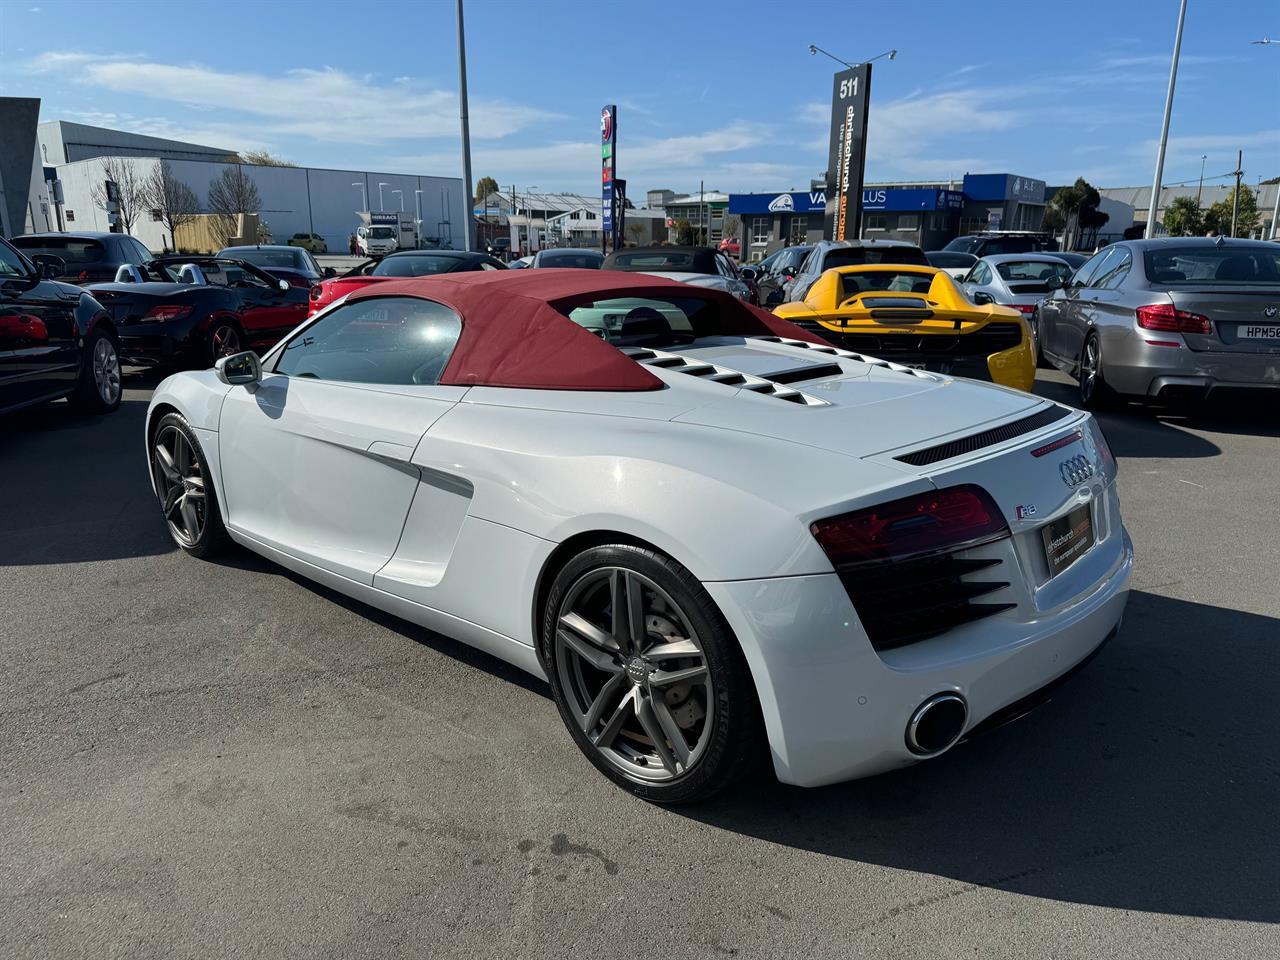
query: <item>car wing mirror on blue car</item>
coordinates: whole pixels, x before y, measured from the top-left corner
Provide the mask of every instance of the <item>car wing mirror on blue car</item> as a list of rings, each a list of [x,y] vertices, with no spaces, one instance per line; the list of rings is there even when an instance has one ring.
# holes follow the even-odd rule
[[[246,385],[259,382],[262,378],[261,362],[253,351],[244,351],[217,359],[214,366],[218,379],[229,385]]]

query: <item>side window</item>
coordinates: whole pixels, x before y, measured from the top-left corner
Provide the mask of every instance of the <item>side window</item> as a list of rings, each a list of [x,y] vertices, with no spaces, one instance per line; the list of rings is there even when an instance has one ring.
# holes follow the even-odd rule
[[[1091,285],[1103,289],[1115,289],[1121,285],[1129,272],[1132,264],[1132,258],[1129,250],[1125,249],[1120,251],[1119,257],[1107,260],[1103,269],[1105,273],[1100,272],[1097,278]]]
[[[717,254],[716,259],[717,267],[721,275],[729,279],[736,279],[736,273],[725,257]]]
[[[1085,286],[1106,257],[1113,251],[1109,249],[1097,253],[1083,264],[1073,275],[1071,279],[1071,284],[1077,286]]]
[[[1087,282],[1087,287],[1097,288],[1110,272],[1118,263],[1123,254],[1121,249],[1112,247],[1102,251],[1102,257]]]
[[[135,239],[130,239],[133,245],[139,258],[136,263],[140,264],[145,263],[153,259],[153,256],[148,248],[139,241]]]
[[[281,352],[274,371],[293,377],[355,383],[394,385],[436,385],[460,336],[462,324],[457,314],[437,302],[409,297],[386,297],[360,300],[338,308],[293,336]]]
[[[485,261],[480,261],[480,269],[484,271],[494,271],[500,269],[500,268],[490,263]]]
[[[984,285],[990,282],[991,276],[989,265],[984,262],[978,262],[973,268],[970,274],[969,282],[981,285]]]
[[[0,276],[7,277],[25,277],[29,274],[26,266],[17,252],[4,243],[0,243]]]

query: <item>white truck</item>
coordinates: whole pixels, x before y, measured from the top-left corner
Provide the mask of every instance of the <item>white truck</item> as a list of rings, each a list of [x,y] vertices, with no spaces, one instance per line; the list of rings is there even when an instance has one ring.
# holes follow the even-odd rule
[[[372,212],[360,214],[362,222],[356,233],[357,246],[360,253],[366,256],[381,256],[394,252],[399,249],[412,249],[417,247],[417,235],[414,220],[410,215],[397,212]]]

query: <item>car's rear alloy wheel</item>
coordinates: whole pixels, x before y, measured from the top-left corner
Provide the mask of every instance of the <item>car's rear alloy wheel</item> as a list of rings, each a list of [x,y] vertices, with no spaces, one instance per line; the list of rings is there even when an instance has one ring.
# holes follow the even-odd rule
[[[241,352],[241,339],[239,330],[234,324],[220,321],[215,324],[210,336],[210,351],[214,360]]]
[[[720,789],[743,772],[755,745],[759,712],[739,649],[711,600],[693,577],[672,560],[634,546],[615,545],[596,548],[577,558],[557,577],[546,613],[550,673],[560,711],[576,740],[592,762],[612,779],[650,800],[674,802],[698,799]]]
[[[204,465],[203,453],[185,420],[177,414],[168,414],[162,420],[155,432],[152,442],[152,461],[155,489],[171,536],[181,548],[197,556],[207,556],[220,551],[227,545],[227,536],[218,513],[215,495]]]
[[[1089,409],[1097,409],[1107,407],[1114,399],[1114,393],[1106,383],[1103,372],[1100,342],[1096,334],[1091,334],[1086,338],[1081,354],[1078,380],[1081,405]]]
[[[115,340],[102,329],[95,329],[85,341],[78,381],[71,397],[72,403],[85,412],[100,413],[112,411],[119,405],[122,397],[121,369]]]

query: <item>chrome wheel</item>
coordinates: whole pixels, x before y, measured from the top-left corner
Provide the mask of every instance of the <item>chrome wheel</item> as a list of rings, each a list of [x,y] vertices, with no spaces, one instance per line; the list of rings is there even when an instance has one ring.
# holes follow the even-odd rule
[[[554,666],[570,710],[588,740],[608,763],[633,780],[652,782],[669,781],[690,771],[706,752],[713,727],[714,692],[704,650],[687,616],[666,592],[649,578],[621,566],[598,567],[583,575],[567,590],[556,614],[553,648]]]
[[[1086,402],[1092,397],[1096,388],[1099,368],[1099,352],[1096,338],[1090,337],[1085,344],[1081,360],[1081,365],[1079,381],[1081,396]]]
[[[115,404],[121,394],[121,377],[119,361],[114,345],[110,339],[104,336],[99,339],[94,347],[92,358],[92,370],[95,388],[104,404],[109,407]]]
[[[240,338],[238,330],[229,324],[219,324],[214,329],[211,335],[211,351],[215,360],[222,357],[229,356],[241,352]]]
[[[177,426],[167,425],[158,432],[153,446],[153,463],[157,494],[172,535],[178,543],[186,547],[193,547],[199,542],[207,521],[207,506],[202,465],[188,437]]]

